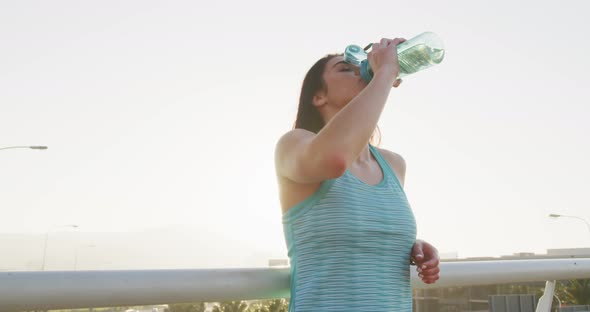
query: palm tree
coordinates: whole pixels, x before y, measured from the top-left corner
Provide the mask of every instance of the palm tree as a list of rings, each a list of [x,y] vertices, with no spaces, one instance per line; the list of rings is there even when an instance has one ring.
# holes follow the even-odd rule
[[[579,279],[577,280],[562,281],[558,283],[557,294],[564,304],[565,303],[576,305],[590,305],[590,279]]]

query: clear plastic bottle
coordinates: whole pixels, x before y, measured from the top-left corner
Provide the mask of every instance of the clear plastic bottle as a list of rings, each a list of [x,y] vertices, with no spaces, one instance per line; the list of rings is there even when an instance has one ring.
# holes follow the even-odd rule
[[[399,73],[398,78],[406,76],[431,67],[442,62],[444,57],[445,51],[442,41],[437,35],[432,32],[424,32],[398,45],[397,48],[399,67]],[[368,62],[366,50],[370,47],[370,45],[363,49],[357,45],[350,45],[345,49],[344,58],[345,61],[355,66],[359,66],[362,78],[368,82],[372,79],[373,73]]]

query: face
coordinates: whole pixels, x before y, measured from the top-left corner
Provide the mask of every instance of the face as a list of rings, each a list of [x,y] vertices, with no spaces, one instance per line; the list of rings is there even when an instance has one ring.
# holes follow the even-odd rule
[[[358,67],[345,63],[343,56],[338,56],[331,58],[327,63],[323,75],[324,81],[327,87],[326,91],[320,93],[316,101],[316,104],[320,110],[324,110],[328,114],[339,110],[347,104],[366,86],[366,82],[361,78]]]

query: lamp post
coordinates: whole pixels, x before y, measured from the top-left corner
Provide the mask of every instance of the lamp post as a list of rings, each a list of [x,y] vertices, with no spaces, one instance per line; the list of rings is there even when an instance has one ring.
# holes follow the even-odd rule
[[[587,226],[590,234],[590,223],[586,220],[583,218],[576,216],[565,215],[555,214],[550,214],[549,217],[556,218],[562,217],[566,217],[578,219],[584,221]]]
[[[42,264],[41,271],[44,271],[45,269],[46,254],[47,248],[48,239],[50,231],[50,229],[46,232],[44,246],[43,260]],[[78,225],[72,224],[68,224],[70,225],[63,225],[59,227],[67,227],[78,228]]]
[[[46,146],[11,146],[7,147],[0,147],[0,150],[10,149],[25,148],[31,149],[44,150],[48,149],[48,147]]]

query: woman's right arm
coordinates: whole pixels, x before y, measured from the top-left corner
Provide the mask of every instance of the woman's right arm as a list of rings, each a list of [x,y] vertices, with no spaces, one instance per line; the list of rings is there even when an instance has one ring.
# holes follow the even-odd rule
[[[392,86],[396,80],[399,70],[396,47],[404,39],[382,39],[380,44],[374,44],[372,50],[369,54],[369,62],[375,73],[373,79],[356,97],[343,108],[316,134],[303,129],[295,129],[285,134],[277,143],[275,153],[275,161],[277,173],[281,176],[298,183],[314,183],[341,176],[367,145],[376,126]]]

